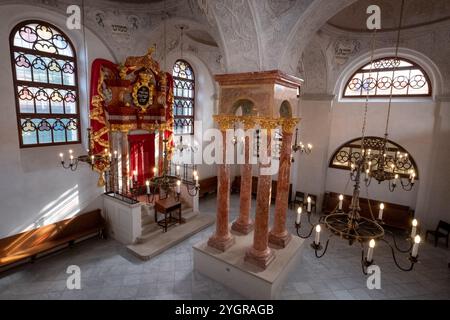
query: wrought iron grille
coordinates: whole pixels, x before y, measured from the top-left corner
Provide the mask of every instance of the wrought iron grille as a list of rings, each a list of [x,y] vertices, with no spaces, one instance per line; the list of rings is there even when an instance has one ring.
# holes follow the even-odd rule
[[[390,57],[376,60],[364,66],[355,72],[353,76],[349,79],[344,89],[343,97],[366,97],[368,93],[370,97],[390,97],[392,86],[392,96],[431,96],[431,84],[428,76],[422,68],[413,62],[406,59],[401,59]]]
[[[364,151],[372,154],[371,161],[372,166],[377,167],[380,157],[385,157],[385,163],[384,167],[385,171],[388,171],[403,177],[409,177],[412,171],[415,173],[415,178],[418,179],[418,170],[414,160],[403,147],[389,140],[387,141],[386,154],[378,154],[379,150],[383,143],[384,138],[380,137],[365,137],[364,144]],[[329,166],[338,169],[351,170],[352,166],[356,166],[357,162],[362,157],[361,143],[361,139],[360,138],[349,141],[337,149],[331,158]],[[392,172],[392,168],[394,168],[394,172]]]
[[[80,142],[78,97],[76,55],[70,40],[60,31],[56,27],[41,21],[27,21],[16,26],[11,33],[10,38],[11,56],[14,84],[14,88],[16,92],[16,106],[20,145],[24,147],[74,143]]]

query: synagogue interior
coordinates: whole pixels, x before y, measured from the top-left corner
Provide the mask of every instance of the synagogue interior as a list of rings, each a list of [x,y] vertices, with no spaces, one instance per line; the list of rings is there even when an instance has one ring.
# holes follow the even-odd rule
[[[450,0],[1,0],[0,5],[0,191],[0,300],[450,300]]]

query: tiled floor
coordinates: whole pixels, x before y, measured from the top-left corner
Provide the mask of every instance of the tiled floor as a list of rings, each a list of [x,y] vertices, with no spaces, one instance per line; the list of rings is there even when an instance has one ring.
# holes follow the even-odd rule
[[[242,297],[218,283],[193,271],[192,264],[192,245],[209,237],[213,230],[212,226],[151,260],[144,263],[128,254],[122,245],[112,240],[93,239],[77,245],[73,248],[53,256],[0,275],[0,299],[242,299]],[[375,248],[374,258],[381,269],[381,290],[368,290],[366,284],[367,277],[362,274],[360,263],[361,251],[359,246],[350,246],[345,242],[335,238],[330,243],[327,254],[321,259],[316,259],[312,250],[305,248],[297,270],[291,274],[282,291],[282,299],[450,299],[450,269],[446,266],[450,259],[450,251],[443,248],[435,248],[428,243],[421,245],[420,252],[420,262],[412,272],[402,272],[395,269],[389,249],[381,244]],[[81,269],[81,290],[68,290],[66,286],[67,277],[66,270],[69,265],[78,265]],[[210,214],[215,212],[215,197],[201,201],[201,210]],[[231,216],[235,218],[239,205],[239,197],[233,194],[231,202]],[[293,233],[294,212],[289,212],[288,224]],[[409,262],[401,256],[398,261],[406,266]]]

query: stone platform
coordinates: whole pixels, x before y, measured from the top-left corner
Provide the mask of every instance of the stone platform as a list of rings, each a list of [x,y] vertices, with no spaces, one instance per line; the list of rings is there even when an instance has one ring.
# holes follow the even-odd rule
[[[253,241],[253,231],[247,235],[232,234],[235,238],[235,244],[225,252],[221,252],[208,246],[206,241],[196,244],[193,248],[193,253],[194,269],[214,280],[219,282],[233,290],[250,299],[277,299],[289,273],[294,271],[299,259],[304,240],[294,236],[285,249],[272,248],[275,258],[268,266],[265,270],[244,261],[246,251],[251,245]]]
[[[160,227],[151,237],[146,239],[144,243],[140,243],[127,246],[127,250],[142,260],[148,260],[197,233],[215,223],[215,219],[212,215],[202,214],[196,214],[195,216],[184,223],[170,228],[167,232],[163,233]]]

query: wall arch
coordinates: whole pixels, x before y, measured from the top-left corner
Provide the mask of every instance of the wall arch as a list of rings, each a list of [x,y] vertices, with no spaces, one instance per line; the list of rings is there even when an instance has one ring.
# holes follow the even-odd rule
[[[427,56],[415,50],[404,48],[399,48],[399,57],[402,58],[408,59],[422,67],[429,77],[431,82],[432,89],[432,96],[433,98],[442,94],[443,88],[443,77],[437,65]],[[358,56],[348,62],[346,66],[339,75],[335,83],[333,93],[337,96],[339,100],[345,100],[342,97],[342,93],[346,84],[347,80],[351,77],[353,73],[361,67],[370,62],[371,52],[366,52]],[[390,56],[395,52],[395,48],[391,47],[376,49],[374,55],[374,59]],[[410,99],[401,99],[397,101],[401,102],[404,101],[409,103]],[[370,98],[376,100],[386,100],[386,98],[378,98]],[[415,100],[419,98],[411,98]]]

